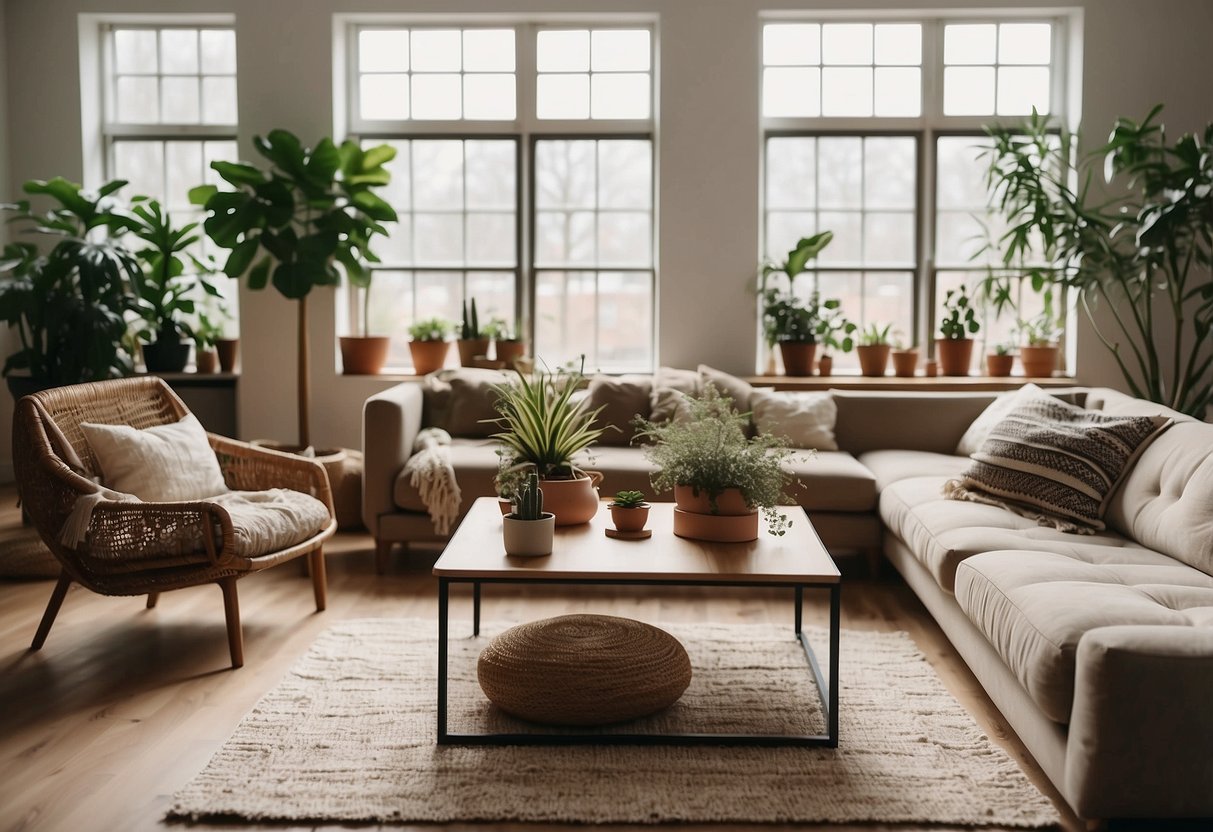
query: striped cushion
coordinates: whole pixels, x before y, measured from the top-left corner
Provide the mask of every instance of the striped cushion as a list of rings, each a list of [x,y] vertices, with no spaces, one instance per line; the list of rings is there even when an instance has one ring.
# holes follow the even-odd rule
[[[1112,493],[1150,441],[1172,422],[1164,416],[1115,417],[1103,415],[1055,400],[1040,398],[1016,407],[989,433],[960,479],[949,480],[943,489],[946,497],[998,505],[1064,531],[1087,533],[1105,528],[1103,517]]]

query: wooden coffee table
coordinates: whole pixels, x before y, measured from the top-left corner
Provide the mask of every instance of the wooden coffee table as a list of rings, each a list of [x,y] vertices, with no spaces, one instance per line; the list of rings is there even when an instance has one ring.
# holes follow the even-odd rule
[[[605,537],[605,529],[611,526],[609,512],[603,507],[589,524],[556,528],[553,554],[540,557],[505,556],[502,541],[502,517],[495,498],[477,499],[432,569],[439,580],[438,694],[437,737],[438,744],[674,744],[811,745],[838,746],[838,699],[840,574],[801,507],[787,507],[794,523],[784,537],[770,536],[764,522],[758,540],[747,543],[718,544],[679,538],[673,534],[673,503],[653,503],[648,527],[654,531],[650,540],[618,540]],[[594,733],[449,733],[447,727],[449,592],[452,583],[472,583],[474,600],[473,633],[479,635],[481,584],[502,583],[649,586],[781,587],[792,589],[795,637],[801,644],[820,697],[828,731],[822,735]],[[828,590],[830,601],[828,684],[802,626],[803,593],[806,588]]]

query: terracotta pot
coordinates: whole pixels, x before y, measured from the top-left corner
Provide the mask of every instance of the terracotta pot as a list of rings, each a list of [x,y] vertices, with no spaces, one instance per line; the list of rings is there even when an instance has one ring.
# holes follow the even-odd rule
[[[924,375],[927,377],[937,377],[939,365],[937,360],[928,360],[925,365],[924,370]]]
[[[456,341],[461,366],[468,367],[473,366],[473,361],[476,356],[487,356],[490,340],[486,338],[477,338],[475,339],[460,339]]]
[[[817,345],[813,342],[787,341],[780,341],[779,346],[786,376],[811,377]]]
[[[916,373],[918,361],[918,352],[915,348],[906,350],[895,350],[890,353],[892,360],[895,376],[900,377],[913,377]]]
[[[513,503],[508,499],[498,497],[498,504],[500,511],[503,516],[508,515],[513,512]]]
[[[759,513],[755,511],[744,515],[718,515],[689,512],[675,508],[674,513],[673,530],[675,535],[685,538],[724,543],[748,542],[757,539],[759,526]]]
[[[828,355],[824,355],[817,360],[818,368],[818,375],[824,377],[828,377],[832,375],[832,369],[833,363],[832,356]]]
[[[195,349],[195,372],[199,374],[213,374],[217,372],[219,365],[218,355],[215,350]]]
[[[412,340],[409,344],[415,375],[424,375],[441,369],[445,363],[450,343],[443,340],[428,340],[424,341]]]
[[[506,369],[513,369],[515,360],[524,356],[526,351],[526,343],[520,340],[513,341],[495,341],[495,359],[504,363]]]
[[[624,507],[611,505],[610,510],[612,520],[617,530],[624,532],[637,532],[644,529],[649,516],[650,507],[646,505],[634,507]]]
[[[1057,368],[1059,348],[1056,344],[1037,346],[1020,346],[1020,359],[1026,378],[1051,378]]]
[[[343,375],[376,375],[380,373],[387,359],[390,345],[390,338],[382,336],[361,337],[349,336],[340,336],[339,340],[342,359]]]
[[[511,514],[503,517],[503,541],[506,554],[514,556],[537,556],[550,555],[553,548],[555,517],[551,512],[542,512],[539,520],[522,520]]]
[[[992,353],[986,355],[987,374],[992,377],[1006,377],[1011,375],[1015,356],[1011,353],[1001,355]]]
[[[961,339],[941,339],[936,339],[936,349],[940,374],[947,376],[969,376],[972,362],[973,339],[969,338]]]
[[[875,344],[873,345],[860,345],[856,347],[862,375],[867,376],[884,377],[886,373],[891,347],[887,344]]]
[[[231,373],[235,371],[239,354],[239,338],[232,338],[230,339],[217,339],[215,343],[215,348],[218,355],[221,373]]]
[[[748,514],[753,511],[745,502],[739,489],[735,488],[727,489],[716,496],[714,509],[712,500],[706,490],[697,490],[691,485],[676,485],[674,491],[676,506],[684,511],[697,513],[738,516]]]
[[[555,525],[560,526],[578,525],[589,522],[596,514],[600,499],[597,487],[604,476],[598,472],[587,472],[587,476],[571,479],[541,479],[540,484],[543,494],[544,508],[550,510],[555,516]]]

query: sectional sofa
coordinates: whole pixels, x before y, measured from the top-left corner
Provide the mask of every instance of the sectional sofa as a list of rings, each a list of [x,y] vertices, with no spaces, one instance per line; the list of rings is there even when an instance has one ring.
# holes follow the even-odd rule
[[[943,483],[962,472],[970,461],[955,452],[963,434],[998,394],[831,392],[837,450],[797,455],[789,465],[805,486],[795,492],[830,551],[883,552],[922,601],[1039,764],[1078,815],[1087,819],[1213,817],[1213,426],[1107,389],[1074,389],[1053,393],[1085,407],[1119,415],[1169,415],[1176,422],[1146,449],[1110,502],[1106,531],[1091,535],[1066,534],[995,506],[943,498]],[[451,456],[466,507],[476,497],[490,495],[497,464],[491,424],[490,377],[458,373],[399,385],[367,401],[364,414],[364,517],[382,559],[394,543],[438,540],[418,495],[400,474],[422,426],[442,426],[452,434]],[[593,468],[604,473],[603,494],[636,487],[653,495],[642,449],[629,445],[628,413],[650,414],[663,382],[659,372],[657,390],[648,376],[603,380],[591,394],[611,400],[603,416],[617,426],[596,450]],[[787,394],[755,393],[737,379],[724,379],[727,392],[756,415]]]

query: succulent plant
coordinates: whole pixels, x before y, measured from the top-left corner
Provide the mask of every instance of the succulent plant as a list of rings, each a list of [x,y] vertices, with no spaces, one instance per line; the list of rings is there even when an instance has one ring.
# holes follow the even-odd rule
[[[614,497],[610,507],[627,508],[636,508],[645,505],[645,497],[644,492],[637,490],[625,490],[617,493]]]
[[[516,519],[536,521],[541,519],[543,512],[543,493],[538,484],[538,478],[536,474],[532,473],[518,490],[514,500],[514,515]]]

